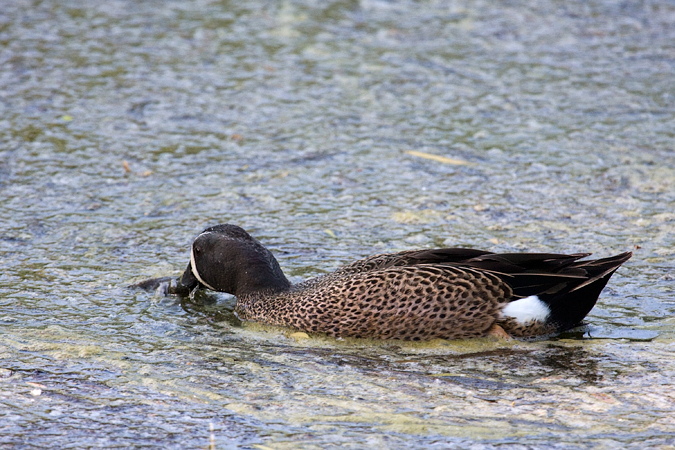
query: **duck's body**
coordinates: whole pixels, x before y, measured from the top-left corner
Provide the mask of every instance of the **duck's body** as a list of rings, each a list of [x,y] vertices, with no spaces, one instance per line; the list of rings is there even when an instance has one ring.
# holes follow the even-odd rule
[[[479,250],[452,248],[412,251],[372,256],[343,267],[332,273],[293,285],[286,279],[273,255],[240,227],[226,224],[208,228],[196,238],[192,246],[190,263],[180,281],[189,290],[201,286],[237,296],[236,311],[241,319],[291,327],[308,332],[319,332],[338,337],[362,337],[386,339],[423,340],[436,338],[455,339],[485,336],[499,325],[511,336],[526,337],[560,332],[578,325],[594,306],[600,293],[615,270],[632,255],[627,253],[592,261],[577,261],[589,254],[562,255],[534,253],[498,254]]]

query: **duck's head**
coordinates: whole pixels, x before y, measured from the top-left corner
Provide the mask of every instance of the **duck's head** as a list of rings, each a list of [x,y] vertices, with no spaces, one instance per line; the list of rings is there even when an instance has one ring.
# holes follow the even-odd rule
[[[181,279],[181,283],[191,290],[198,286],[202,286],[214,290],[240,296],[263,290],[278,291],[288,289],[291,285],[284,275],[272,253],[240,227],[229,224],[221,224],[206,229],[196,237],[191,246],[190,262]]]

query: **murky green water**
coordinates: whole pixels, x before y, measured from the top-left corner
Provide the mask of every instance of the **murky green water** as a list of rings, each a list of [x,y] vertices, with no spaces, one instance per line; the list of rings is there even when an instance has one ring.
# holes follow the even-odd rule
[[[675,5],[667,1],[631,2],[336,1],[331,2],[91,1],[2,1],[0,12],[0,446],[4,448],[89,447],[226,448],[671,448],[675,443],[675,301],[673,293],[675,239]],[[508,251],[593,251],[598,257],[634,249],[636,255],[613,277],[584,329],[542,342],[433,342],[422,344],[304,338],[287,330],[235,323],[229,297],[203,295],[190,304],[124,288],[140,279],[180,273],[187,263],[189,242],[204,227],[222,222],[240,224],[273,250],[285,271],[296,281],[372,253],[445,245]],[[464,160],[468,166],[440,163],[405,153],[410,150]]]

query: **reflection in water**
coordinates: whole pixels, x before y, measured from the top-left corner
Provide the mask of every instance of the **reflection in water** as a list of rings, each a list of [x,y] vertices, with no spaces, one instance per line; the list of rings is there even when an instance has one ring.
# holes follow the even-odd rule
[[[209,292],[202,290],[198,290],[188,297],[181,297],[180,302],[181,306],[187,313],[194,314],[207,318],[211,322],[224,322],[231,326],[237,327],[241,326],[241,321],[234,312],[234,307],[236,300],[233,296],[227,297],[226,295]]]
[[[535,357],[540,364],[551,369],[557,375],[578,378],[588,383],[592,384],[598,381],[602,378],[598,362],[600,358],[596,355],[592,355],[587,351],[581,347],[562,347],[554,345],[549,345],[546,351],[537,354]]]

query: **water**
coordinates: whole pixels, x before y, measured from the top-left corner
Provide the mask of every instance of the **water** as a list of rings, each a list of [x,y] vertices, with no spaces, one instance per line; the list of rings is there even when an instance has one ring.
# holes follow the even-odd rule
[[[675,7],[669,2],[389,2],[385,1],[285,2],[56,2],[2,1],[0,24],[0,445],[7,448],[90,447],[235,448],[665,448],[675,444],[675,330],[673,289],[675,209]],[[584,327],[551,340],[532,342],[491,341],[407,343],[331,339],[235,321],[230,297],[204,294],[190,303],[125,288],[128,284],[150,277],[180,274],[188,260],[188,244],[201,229],[223,221],[241,225],[275,252],[284,271],[296,282],[371,253],[447,245],[506,251],[594,252],[599,257],[634,249],[636,255],[615,274]],[[466,161],[463,166],[437,162],[405,152],[417,151]]]

